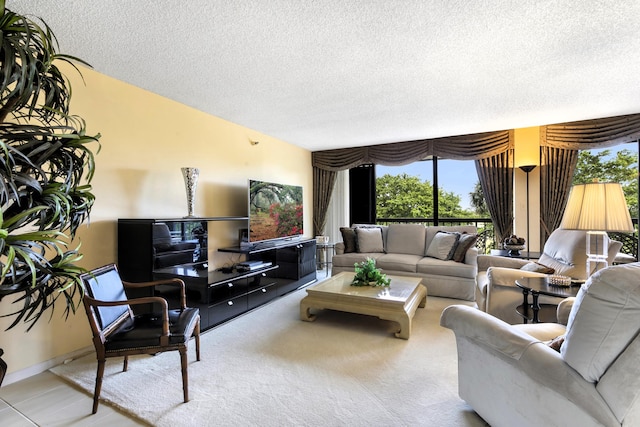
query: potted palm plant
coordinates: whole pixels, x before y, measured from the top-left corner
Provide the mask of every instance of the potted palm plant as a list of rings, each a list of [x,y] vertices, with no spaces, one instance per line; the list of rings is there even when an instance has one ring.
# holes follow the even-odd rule
[[[9,329],[22,322],[29,323],[28,331],[60,298],[65,303],[65,316],[76,310],[82,294],[82,284],[79,277],[84,270],[76,265],[81,256],[79,247],[72,248],[71,244],[80,225],[87,221],[94,199],[89,183],[94,173],[95,163],[91,146],[98,141],[100,135],[87,135],[84,119],[68,114],[72,87],[56,65],[59,61],[89,65],[77,58],[58,53],[55,35],[48,25],[17,14],[6,8],[4,0],[0,1],[0,165],[0,299],[14,295],[15,309],[1,315],[14,317]]]

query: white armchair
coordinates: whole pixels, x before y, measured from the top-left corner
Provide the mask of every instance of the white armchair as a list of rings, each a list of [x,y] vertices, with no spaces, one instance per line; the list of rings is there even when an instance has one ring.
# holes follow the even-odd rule
[[[596,273],[582,286],[571,308],[566,329],[560,324],[510,325],[494,317],[468,306],[454,305],[446,308],[441,315],[441,325],[454,331],[457,343],[459,395],[487,422],[494,427],[507,426],[640,426],[640,349],[640,262],[609,267]],[[558,352],[544,342],[558,334],[564,334],[564,342]],[[560,304],[559,311],[566,310],[566,305]]]
[[[522,323],[523,319],[516,313],[516,307],[523,302],[522,290],[515,285],[515,281],[522,277],[543,277],[545,273],[521,270],[522,267],[532,262],[528,260],[486,255],[479,255],[477,260],[478,264],[478,274],[476,280],[476,303],[479,309],[511,324]],[[587,276],[586,271],[586,231],[557,229],[551,233],[544,247],[540,258],[537,262],[554,270],[556,274],[568,276],[576,280],[586,280]],[[609,240],[608,260],[611,265],[622,246],[620,242]],[[540,304],[558,304],[562,299],[546,296],[540,296],[539,300]]]

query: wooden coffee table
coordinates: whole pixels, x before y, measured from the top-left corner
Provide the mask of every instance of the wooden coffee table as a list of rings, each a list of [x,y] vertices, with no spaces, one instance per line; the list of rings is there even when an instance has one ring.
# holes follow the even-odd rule
[[[401,327],[394,335],[399,338],[409,339],[412,321],[417,307],[425,307],[426,303],[427,291],[425,286],[421,284],[422,279],[417,277],[389,276],[391,280],[389,287],[359,287],[350,285],[354,276],[354,272],[342,272],[330,278],[306,289],[308,295],[303,298],[300,303],[300,316],[303,321],[314,321],[316,316],[310,313],[310,309],[328,309],[374,316],[386,320],[390,320],[398,323]]]

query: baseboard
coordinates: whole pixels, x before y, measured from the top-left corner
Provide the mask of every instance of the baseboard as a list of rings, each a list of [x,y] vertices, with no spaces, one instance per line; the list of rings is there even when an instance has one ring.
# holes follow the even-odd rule
[[[41,373],[53,367],[64,363],[68,363],[73,360],[95,351],[94,347],[86,347],[75,351],[46,361],[15,372],[7,373],[2,383],[3,387],[13,383],[21,381],[30,377]]]

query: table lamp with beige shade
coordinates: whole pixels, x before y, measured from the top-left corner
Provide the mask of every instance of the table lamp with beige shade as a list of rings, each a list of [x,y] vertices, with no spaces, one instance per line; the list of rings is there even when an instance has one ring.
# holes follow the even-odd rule
[[[621,185],[617,183],[607,183],[593,182],[591,183],[574,185],[571,190],[560,227],[564,229],[581,230],[587,230],[587,240],[586,244],[587,258],[587,278],[596,271],[608,266],[607,256],[608,252],[608,243],[607,232],[633,233],[634,229]]]

